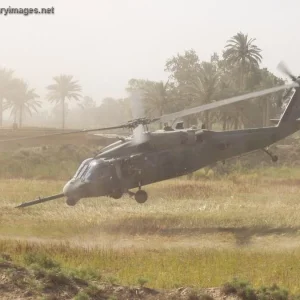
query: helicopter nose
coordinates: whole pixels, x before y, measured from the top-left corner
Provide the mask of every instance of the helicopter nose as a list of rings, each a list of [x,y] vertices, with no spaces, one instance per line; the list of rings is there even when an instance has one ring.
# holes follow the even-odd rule
[[[64,186],[63,191],[64,195],[67,197],[83,198],[85,196],[84,192],[85,192],[86,183],[81,181],[82,180],[71,180]]]

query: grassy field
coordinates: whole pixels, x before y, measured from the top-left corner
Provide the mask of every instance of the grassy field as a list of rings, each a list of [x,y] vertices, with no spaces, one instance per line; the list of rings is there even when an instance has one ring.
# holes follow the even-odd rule
[[[124,284],[136,284],[142,278],[146,278],[148,286],[156,288],[170,288],[180,286],[196,286],[207,287],[218,286],[235,277],[251,281],[255,286],[277,284],[284,286],[295,292],[300,292],[300,200],[300,169],[281,167],[241,173],[234,173],[221,177],[197,173],[191,181],[184,178],[162,182],[146,188],[149,193],[149,200],[142,206],[129,197],[118,200],[105,198],[81,200],[75,207],[68,207],[63,199],[23,209],[15,209],[14,205],[42,196],[60,193],[65,181],[48,180],[2,179],[0,183],[0,252],[10,253],[21,264],[28,253],[44,254],[60,262],[64,268],[78,270]]]

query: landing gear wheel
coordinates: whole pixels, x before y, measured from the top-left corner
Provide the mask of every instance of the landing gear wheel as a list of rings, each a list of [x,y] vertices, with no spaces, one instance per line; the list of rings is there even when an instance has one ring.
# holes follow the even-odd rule
[[[123,196],[123,192],[121,191],[117,191],[119,190],[115,191],[109,196],[115,199],[119,199]]]
[[[80,199],[72,198],[68,198],[66,199],[66,203],[68,206],[72,206],[76,205],[76,204],[79,200]]]
[[[272,162],[277,162],[278,160],[278,155],[277,157],[276,155],[272,157]]]
[[[135,199],[138,203],[142,203],[141,204],[146,202],[148,198],[148,196],[146,192],[142,190],[138,190],[135,194],[134,197],[135,195]]]

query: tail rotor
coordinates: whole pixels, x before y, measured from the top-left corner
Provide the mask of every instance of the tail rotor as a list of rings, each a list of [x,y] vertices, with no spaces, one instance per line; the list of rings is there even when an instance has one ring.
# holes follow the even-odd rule
[[[297,77],[292,74],[292,73],[287,66],[285,62],[281,61],[278,65],[277,68],[278,70],[290,78],[292,81],[296,81],[297,79]]]

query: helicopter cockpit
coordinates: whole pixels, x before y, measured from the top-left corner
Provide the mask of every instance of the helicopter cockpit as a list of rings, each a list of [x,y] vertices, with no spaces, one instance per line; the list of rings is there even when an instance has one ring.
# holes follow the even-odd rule
[[[108,163],[98,159],[99,160],[95,160],[89,163],[89,165],[83,176],[84,176],[84,179],[88,181],[95,181],[100,179],[106,176],[109,176],[110,178],[110,166]]]
[[[74,179],[80,179],[83,181],[93,181],[98,180],[102,178],[106,175],[107,176],[109,176],[110,170],[110,164],[102,159],[96,159],[90,158],[88,159],[87,159],[81,164],[73,178]]]
[[[113,173],[113,169],[108,161],[102,159],[88,158],[81,164],[74,176],[64,187],[63,190],[64,194],[67,198],[67,205],[73,205],[81,198],[100,196],[106,195],[109,192],[110,186],[113,182],[112,181],[115,177]]]
[[[90,161],[94,159],[93,158],[89,158],[85,160],[84,160],[79,167],[76,172],[72,179],[74,179],[81,178],[84,173],[87,169]]]

